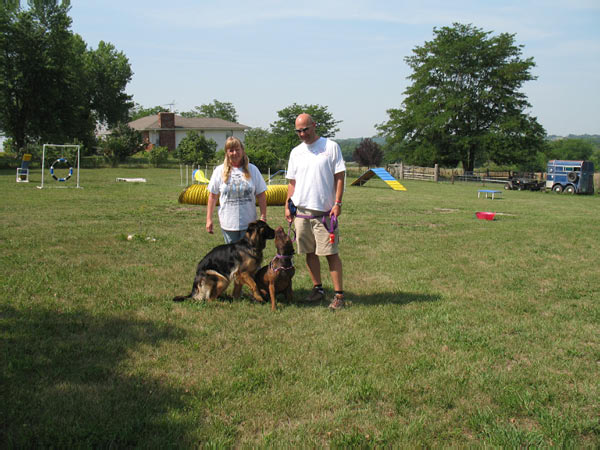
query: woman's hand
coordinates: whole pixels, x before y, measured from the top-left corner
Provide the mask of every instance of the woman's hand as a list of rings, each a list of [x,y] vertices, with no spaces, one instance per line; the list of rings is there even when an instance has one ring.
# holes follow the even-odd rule
[[[209,234],[213,234],[213,223],[212,219],[207,219],[206,224],[206,230]]]

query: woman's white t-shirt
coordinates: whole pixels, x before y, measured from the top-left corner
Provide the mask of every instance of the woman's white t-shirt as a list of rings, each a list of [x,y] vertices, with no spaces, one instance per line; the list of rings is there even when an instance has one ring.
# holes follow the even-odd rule
[[[216,167],[211,177],[208,187],[208,191],[219,196],[220,206],[218,212],[220,225],[223,230],[232,231],[246,230],[249,223],[256,220],[256,196],[266,191],[267,187],[265,182],[257,167],[249,163],[248,168],[251,176],[248,180],[244,174],[243,169],[232,167],[229,178],[227,182],[223,182],[222,176],[224,167],[220,165]]]

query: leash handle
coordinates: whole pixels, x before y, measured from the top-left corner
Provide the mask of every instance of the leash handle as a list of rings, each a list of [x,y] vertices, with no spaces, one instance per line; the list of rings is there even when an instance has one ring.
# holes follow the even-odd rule
[[[334,214],[330,215],[330,219],[329,236],[330,244],[334,244],[335,242],[335,236],[334,232],[336,227],[337,227],[337,218]]]
[[[296,233],[294,228],[293,227],[293,221],[288,223],[288,236],[294,243],[296,240]]]

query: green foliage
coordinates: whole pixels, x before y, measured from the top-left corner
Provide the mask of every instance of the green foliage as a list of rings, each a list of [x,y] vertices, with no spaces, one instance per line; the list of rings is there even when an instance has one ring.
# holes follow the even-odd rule
[[[86,56],[86,61],[88,76],[88,80],[94,87],[90,94],[91,107],[95,114],[95,119],[112,127],[121,122],[126,122],[128,118],[128,111],[133,105],[130,95],[125,93],[125,87],[131,79],[133,74],[127,58],[123,52],[119,52],[112,44],[100,41],[97,49],[87,51]]]
[[[209,139],[195,131],[190,131],[180,142],[175,152],[176,157],[182,162],[186,164],[198,165],[204,165],[211,161],[215,154],[217,147],[216,141]]]
[[[82,38],[71,31],[71,20],[68,14],[70,2],[51,0],[29,2],[29,9],[21,9],[16,1],[13,5],[0,7],[0,114],[0,127],[6,135],[14,138],[16,147],[21,148],[29,142],[71,143],[78,139],[91,149],[95,140],[94,133],[97,121],[113,124],[124,118],[131,98],[123,92],[131,77],[131,72],[127,58],[108,43],[101,42],[97,50],[88,50]]]
[[[340,147],[341,151],[342,151],[342,155],[345,161],[348,162],[353,160],[353,154],[355,149],[358,145],[361,142],[362,138],[351,138],[349,139],[336,139],[336,141]]]
[[[295,103],[277,112],[279,119],[271,124],[271,128],[273,147],[279,158],[287,159],[292,148],[298,145],[301,142],[295,132],[295,121],[298,115],[302,113],[309,113],[317,124],[316,129],[317,135],[324,137],[333,137],[340,129],[336,127],[342,121],[336,121],[328,110],[326,106],[315,105],[299,105]]]
[[[397,143],[399,142],[388,145],[387,144],[383,147],[384,153],[384,163],[388,164],[401,162],[403,159],[403,155],[407,154],[403,149],[403,142]]]
[[[343,157],[346,162],[353,161],[353,155],[354,151],[364,138],[355,138],[337,139],[336,137],[335,141],[340,145]],[[386,142],[385,138],[374,136],[369,139],[381,146],[384,146]]]
[[[353,160],[361,166],[372,167],[376,167],[380,165],[383,159],[383,153],[379,145],[370,138],[364,138],[355,149],[353,153]]]
[[[250,162],[256,166],[262,173],[266,173],[270,167],[271,170],[276,170],[284,167],[286,164],[281,165],[281,160],[272,152],[263,148],[258,150],[247,150],[246,152],[248,156]]]
[[[567,138],[550,142],[548,146],[548,154],[547,152],[548,159],[582,160],[589,160],[594,153],[594,145],[589,141],[581,139],[573,139]]]
[[[525,82],[535,79],[530,70],[535,65],[532,58],[521,59],[522,47],[514,44],[514,35],[503,33],[495,37],[473,26],[454,23],[453,27],[434,28],[435,39],[413,49],[413,55],[404,59],[414,72],[410,77],[413,83],[403,92],[406,96],[402,108],[388,110],[389,120],[377,127],[387,137],[388,145],[401,152],[402,159],[412,164],[429,165],[436,163],[448,167],[455,167],[460,161],[466,170],[472,171],[476,164],[489,160],[499,164],[509,163],[526,164],[534,160],[536,153],[543,148],[545,132],[536,119],[525,114],[524,110],[530,106],[526,97],[520,90]]]
[[[167,162],[170,153],[168,148],[163,146],[154,146],[149,152],[149,160],[151,164],[155,167],[159,167],[163,164]]]
[[[136,103],[129,111],[129,121],[133,121],[147,116],[156,115],[162,112],[169,112],[169,109],[162,106],[158,106],[147,108],[145,108],[141,105]]]
[[[285,168],[287,160],[278,156],[272,134],[267,130],[257,127],[251,129],[246,132],[244,142],[245,149],[251,162],[259,168],[263,173],[270,168],[275,169]]]
[[[15,144],[15,143],[14,139],[10,138],[8,138],[4,140],[3,145],[3,151],[7,153],[13,153],[18,154],[18,148]]]
[[[247,152],[248,151],[266,150],[269,151],[274,152],[275,150],[273,143],[272,135],[269,131],[259,127],[256,127],[246,131],[244,139],[244,146]]]
[[[237,123],[238,118],[236,110],[233,104],[228,102],[221,102],[215,99],[212,104],[204,104],[200,106],[196,106],[192,111],[180,113],[184,117],[199,117],[220,118],[230,122]]]
[[[127,124],[121,123],[116,126],[101,144],[103,153],[113,166],[116,166],[119,162],[123,162],[130,156],[143,149],[144,144],[141,132],[130,128]]]

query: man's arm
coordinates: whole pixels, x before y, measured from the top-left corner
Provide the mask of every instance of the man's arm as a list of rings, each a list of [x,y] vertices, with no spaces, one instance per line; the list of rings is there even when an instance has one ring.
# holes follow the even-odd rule
[[[289,200],[293,195],[295,191],[295,187],[296,181],[293,179],[289,179],[288,182],[288,190],[285,205],[285,217],[288,222],[292,222],[293,218],[289,209],[288,202]]]
[[[337,218],[341,213],[342,199],[344,191],[345,170],[334,175],[335,195],[335,203],[331,211],[330,215],[335,215]]]

